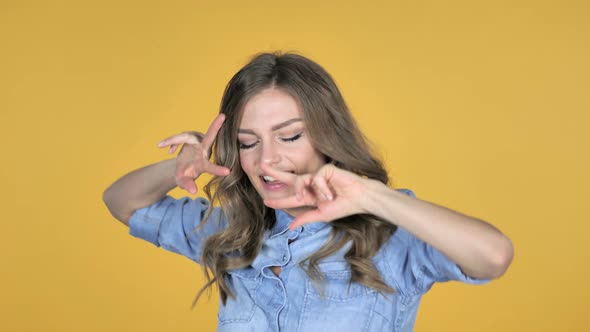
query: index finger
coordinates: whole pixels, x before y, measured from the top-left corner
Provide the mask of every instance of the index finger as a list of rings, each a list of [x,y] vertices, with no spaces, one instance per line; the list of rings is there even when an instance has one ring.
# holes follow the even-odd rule
[[[177,145],[186,143],[193,144],[197,144],[200,142],[198,138],[202,136],[202,134],[195,132],[183,132],[183,133],[168,137],[162,140],[158,143],[158,147],[163,147],[173,145]]]
[[[265,174],[279,181],[288,185],[292,185],[294,184],[296,180],[298,175],[292,173],[281,171],[270,166],[263,162],[261,164],[260,162],[260,167]]]
[[[217,115],[217,116],[213,121],[209,127],[201,142],[201,143],[206,149],[207,150],[211,147],[225,119],[225,114],[221,113]]]

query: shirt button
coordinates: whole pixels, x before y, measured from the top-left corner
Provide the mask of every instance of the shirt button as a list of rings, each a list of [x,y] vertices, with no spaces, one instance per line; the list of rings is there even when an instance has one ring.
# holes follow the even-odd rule
[[[287,256],[285,255],[282,256],[282,261],[285,262],[287,261]]]

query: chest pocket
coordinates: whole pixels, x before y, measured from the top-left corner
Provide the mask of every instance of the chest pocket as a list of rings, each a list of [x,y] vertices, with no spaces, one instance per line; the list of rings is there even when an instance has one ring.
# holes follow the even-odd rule
[[[254,315],[255,309],[255,304],[254,300],[256,292],[261,283],[261,276],[252,268],[239,269],[241,270],[230,271],[225,277],[225,281],[234,292],[235,298],[228,297],[225,306],[220,301],[218,313],[218,320],[220,325],[231,323],[246,323],[251,321]]]
[[[317,287],[308,277],[306,281],[306,295],[304,301],[304,306],[299,325],[299,331],[321,331],[325,332],[332,331],[366,331],[371,322],[378,293],[374,290],[355,282],[350,283],[351,277],[350,268],[346,262],[319,263],[320,272],[324,277],[324,282]]]

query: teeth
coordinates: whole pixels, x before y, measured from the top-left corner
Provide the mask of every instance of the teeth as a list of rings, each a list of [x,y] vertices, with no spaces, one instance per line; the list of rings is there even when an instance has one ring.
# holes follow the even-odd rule
[[[276,180],[270,176],[263,176],[263,179],[268,182],[271,182]]]

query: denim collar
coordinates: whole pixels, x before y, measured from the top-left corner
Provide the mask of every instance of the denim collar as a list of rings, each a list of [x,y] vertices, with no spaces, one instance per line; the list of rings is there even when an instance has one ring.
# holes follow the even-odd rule
[[[274,237],[282,234],[289,231],[288,227],[291,223],[293,221],[294,217],[290,215],[283,210],[276,209],[275,212],[276,220],[275,224],[272,228],[270,237]],[[306,231],[313,234],[328,226],[328,222],[314,222],[316,223],[307,224],[303,226],[299,227],[292,232],[300,232]]]

